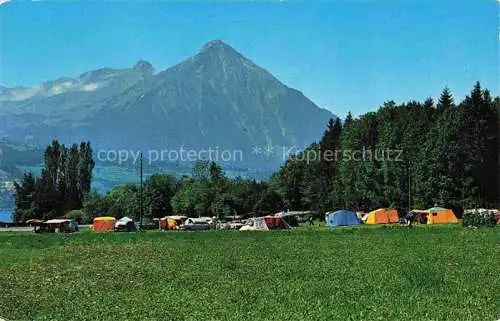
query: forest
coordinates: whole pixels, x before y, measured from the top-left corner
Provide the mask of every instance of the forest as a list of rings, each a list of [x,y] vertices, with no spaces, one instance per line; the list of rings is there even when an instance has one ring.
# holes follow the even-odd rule
[[[462,102],[456,103],[448,87],[443,90],[437,102],[430,98],[422,102],[411,101],[397,106],[392,100],[384,103],[377,112],[368,113],[356,119],[349,115],[343,122],[331,120],[321,140],[316,144],[311,145],[307,150],[352,152],[332,160],[307,161],[308,157],[295,156],[289,159],[270,179],[283,197],[286,208],[301,209],[312,209],[320,213],[337,208],[365,210],[381,207],[397,207],[426,208],[436,205],[460,209],[466,208],[499,206],[498,188],[499,180],[498,163],[499,97],[492,98],[490,92],[477,82],[471,91]],[[359,160],[344,156],[354,156],[354,151],[371,151],[372,157]]]

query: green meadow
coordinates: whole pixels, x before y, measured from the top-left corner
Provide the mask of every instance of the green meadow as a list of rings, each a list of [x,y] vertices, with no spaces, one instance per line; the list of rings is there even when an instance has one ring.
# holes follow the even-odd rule
[[[168,232],[152,231],[133,233],[113,233],[97,234],[86,231],[69,235],[38,235],[27,233],[0,233],[0,316],[8,320],[340,320],[496,320],[500,318],[500,228],[478,229],[465,229],[460,226],[405,227],[395,226],[375,228],[308,229],[262,232],[217,231],[199,232]]]

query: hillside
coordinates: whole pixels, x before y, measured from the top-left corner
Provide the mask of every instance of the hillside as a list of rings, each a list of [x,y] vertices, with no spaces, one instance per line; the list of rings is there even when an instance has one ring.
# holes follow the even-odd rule
[[[13,140],[45,145],[54,138],[67,142],[90,140],[97,149],[168,149],[191,148],[198,151],[209,147],[242,151],[244,156],[239,165],[243,164],[254,167],[275,167],[281,163],[280,154],[270,158],[252,153],[255,147],[273,146],[276,151],[283,146],[303,147],[320,137],[329,118],[334,117],[330,112],[317,106],[300,92],[284,85],[269,72],[254,63],[222,41],[217,40],[206,43],[197,54],[166,70],[155,74],[153,65],[141,60],[133,68],[123,69],[104,68],[84,73],[76,78],[65,78],[45,83],[35,88],[3,88],[0,92],[0,113],[1,135]]]

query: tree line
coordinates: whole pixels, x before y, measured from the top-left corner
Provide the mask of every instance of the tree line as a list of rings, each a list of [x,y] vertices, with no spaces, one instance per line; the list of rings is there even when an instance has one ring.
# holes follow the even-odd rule
[[[90,190],[93,166],[92,151],[89,142],[67,148],[55,141],[47,148],[41,177],[35,177],[30,173],[25,174],[21,183],[16,185],[16,221],[31,218],[49,218],[59,216],[72,209],[83,209],[86,222],[97,216],[108,215],[117,217],[128,216],[138,218],[141,194],[142,192],[144,216],[149,219],[174,214],[201,216],[263,215],[284,210],[311,210],[319,215],[335,209],[369,210],[381,207],[427,208],[435,205],[454,208],[500,207],[499,195],[498,148],[500,97],[492,98],[490,92],[476,83],[464,100],[456,104],[449,89],[445,88],[436,103],[430,98],[423,102],[411,101],[399,105],[392,101],[385,102],[376,112],[369,112],[355,119],[349,112],[345,120],[331,119],[321,139],[301,152],[290,157],[267,181],[238,178],[228,178],[220,166],[213,162],[199,160],[194,166],[191,175],[178,178],[165,173],[155,173],[147,179],[143,187],[131,183],[115,187],[105,195]]]
[[[181,214],[193,217],[209,216],[224,217],[244,214],[258,216],[279,211],[284,206],[281,196],[269,186],[268,182],[239,178],[228,178],[220,166],[214,162],[199,160],[193,167],[192,174],[178,179],[171,175],[164,173],[154,173],[145,182],[143,188],[143,212],[147,220],[174,214]],[[140,186],[133,184],[126,184],[114,188],[104,196],[94,191],[88,194],[83,203],[84,212],[88,215],[87,221],[92,217],[103,215],[109,215],[117,217],[128,216],[137,218],[140,211]]]
[[[500,205],[498,190],[499,174],[498,170],[499,96],[493,99],[487,89],[482,90],[479,81],[462,102],[456,104],[449,89],[444,89],[437,103],[430,98],[422,102],[412,101],[398,105],[392,101],[385,102],[377,112],[370,112],[356,119],[349,113],[344,121],[330,120],[328,127],[320,141],[312,145],[301,153],[290,158],[270,179],[280,192],[287,208],[300,209],[312,209],[319,213],[329,210],[343,208],[361,210],[369,210],[381,207],[397,207],[428,208],[434,205],[453,208],[495,207]],[[341,157],[327,159],[323,157],[311,161],[311,157],[303,157],[312,150],[324,155],[329,151],[340,151]],[[353,159],[353,153],[371,152],[370,159]]]
[[[142,188],[139,184],[131,183],[116,186],[104,195],[90,189],[93,168],[95,164],[92,158],[92,150],[89,143],[81,143],[80,148],[75,144],[69,149],[55,140],[47,148],[44,154],[44,166],[40,178],[30,173],[25,173],[20,183],[15,183],[16,195],[16,209],[14,213],[14,221],[25,221],[32,218],[47,219],[67,216],[68,211],[78,209],[82,210],[74,218],[82,222],[90,223],[95,216],[113,216],[119,218],[127,216],[139,219],[140,207],[140,198],[142,192],[144,217],[148,220],[178,213],[193,217],[210,216],[218,217],[245,214],[258,216],[281,210],[284,205],[281,196],[269,186],[268,182],[239,178],[231,179],[227,177],[221,167],[214,162],[200,160],[194,166],[191,175],[178,178],[166,173],[156,173],[147,178]]]
[[[44,166],[39,177],[30,172],[24,174],[20,182],[15,182],[15,198],[16,208],[14,214],[14,221],[23,221],[34,218],[41,219],[49,219],[64,216],[69,210],[81,208],[85,197],[89,192],[91,187],[92,173],[95,164],[91,146],[89,142],[83,142],[79,145],[75,144],[68,147],[55,140],[44,151]]]

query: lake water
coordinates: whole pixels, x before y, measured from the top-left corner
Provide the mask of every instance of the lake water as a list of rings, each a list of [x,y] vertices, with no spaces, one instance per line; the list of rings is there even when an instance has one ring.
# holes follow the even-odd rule
[[[0,211],[0,222],[4,222],[8,223],[12,222],[12,212],[10,211]]]

